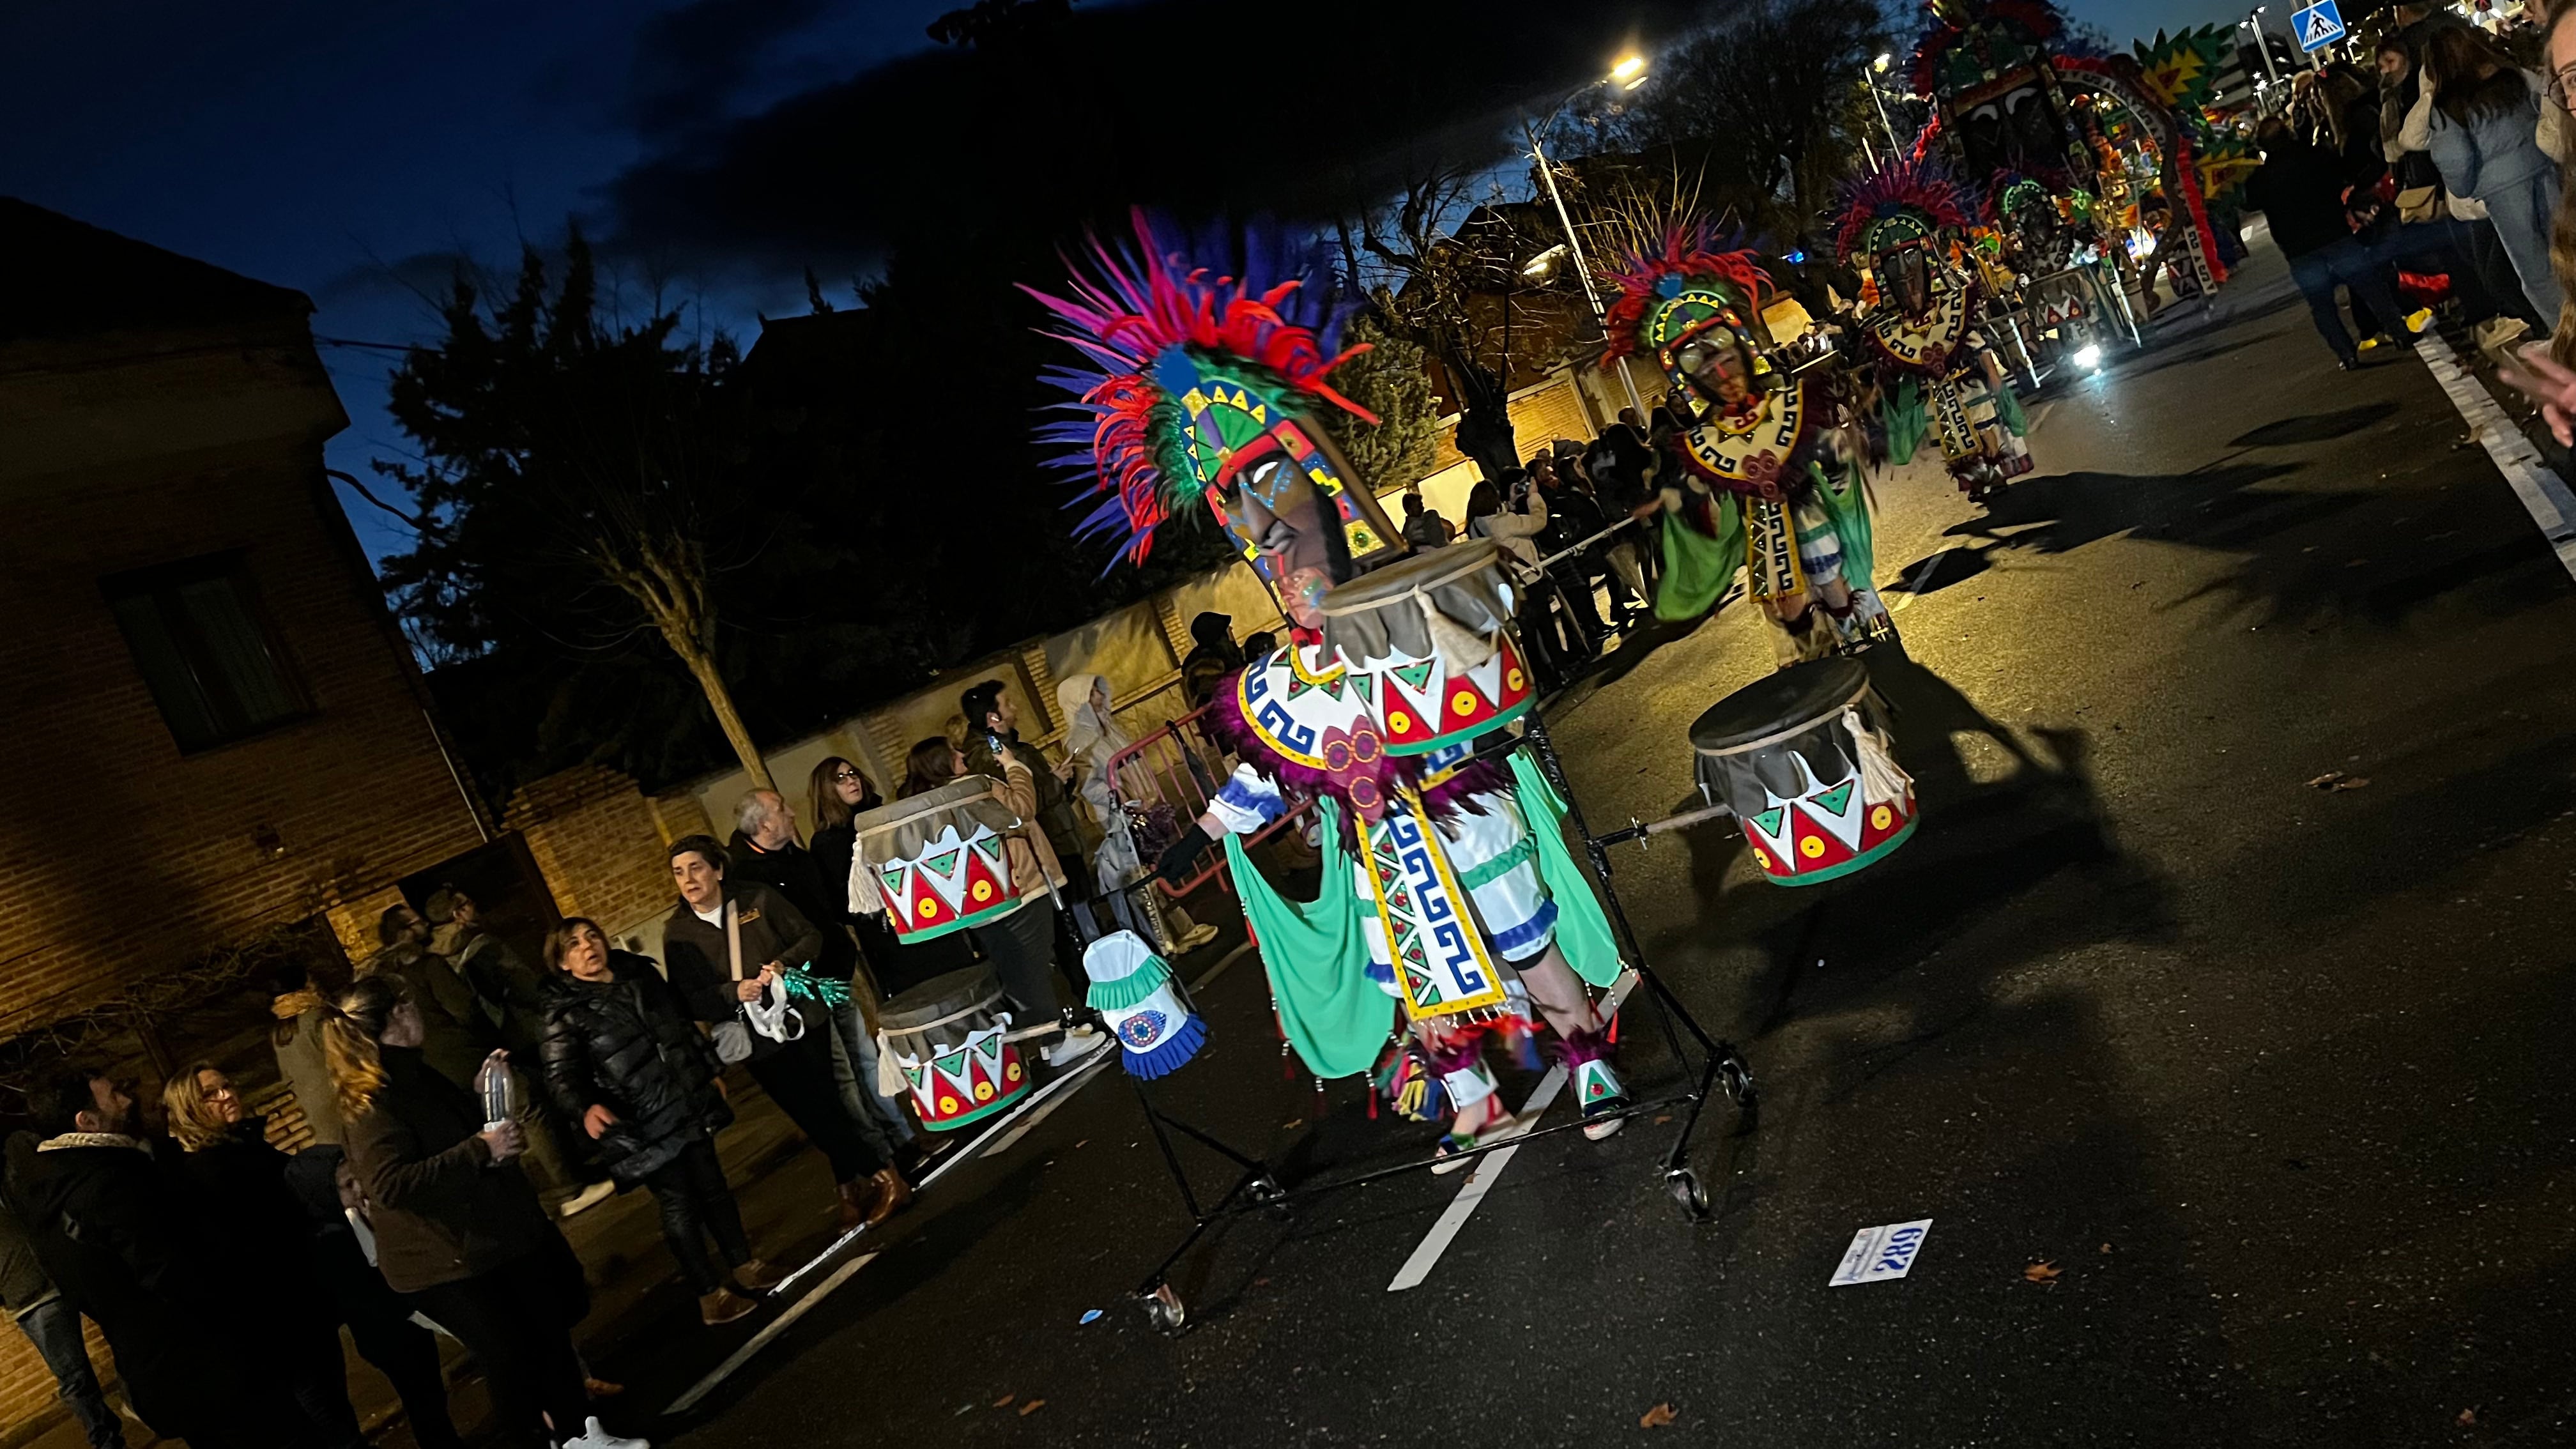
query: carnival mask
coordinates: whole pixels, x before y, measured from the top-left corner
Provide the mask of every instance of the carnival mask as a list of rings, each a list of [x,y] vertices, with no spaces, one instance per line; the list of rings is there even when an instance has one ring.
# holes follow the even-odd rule
[[[1279,455],[1245,467],[1219,507],[1227,526],[1272,584],[1282,611],[1292,624],[1307,628],[1322,627],[1321,600],[1335,584],[1347,581],[1353,572],[1346,526],[1337,509],[1325,509],[1317,484]]]
[[[1959,129],[1971,174],[1982,175],[2003,170],[2033,170],[2060,164],[2070,139],[2053,103],[2035,76],[2001,93],[1960,108]]]

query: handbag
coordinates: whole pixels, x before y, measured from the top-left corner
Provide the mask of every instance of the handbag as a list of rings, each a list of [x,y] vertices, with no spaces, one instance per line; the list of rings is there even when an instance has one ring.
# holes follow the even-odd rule
[[[753,1048],[749,1026],[742,1018],[738,1000],[731,1018],[715,1025],[710,1033],[719,1061],[727,1066],[743,1062],[751,1056]],[[741,956],[739,921],[735,903],[728,899],[724,905],[726,940],[730,978],[737,986],[743,979]]]
[[[2408,188],[2397,192],[2394,200],[2401,223],[2416,224],[2438,220],[2441,213],[2442,189],[2437,185]]]

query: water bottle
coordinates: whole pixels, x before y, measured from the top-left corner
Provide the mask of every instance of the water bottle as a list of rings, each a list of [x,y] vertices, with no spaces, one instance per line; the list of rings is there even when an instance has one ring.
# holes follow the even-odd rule
[[[515,1119],[516,1108],[514,1079],[501,1053],[496,1052],[486,1058],[477,1075],[477,1086],[484,1109],[486,1131],[494,1130]]]

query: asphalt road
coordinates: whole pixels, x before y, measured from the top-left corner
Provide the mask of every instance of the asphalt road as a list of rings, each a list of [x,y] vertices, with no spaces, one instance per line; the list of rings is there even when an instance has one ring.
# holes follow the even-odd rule
[[[1415,1175],[1229,1222],[1176,1271],[1189,1329],[1158,1335],[1128,1296],[1187,1225],[1127,1085],[1111,1073],[1073,1093],[1011,1146],[951,1171],[864,1266],[658,1438],[691,1449],[780,1444],[1527,1445],[2558,1445],[2576,1443],[2576,1316],[2569,1303],[2576,1122],[2567,1102],[2576,858],[2576,588],[2422,364],[2337,373],[2267,253],[2222,301],[2229,316],[2056,393],[2033,440],[2041,471],[1980,513],[1925,471],[1883,485],[1879,551],[1910,655],[1875,663],[1928,823],[1898,856],[1843,883],[1797,893],[1762,884],[1723,828],[1621,850],[1616,882],[1657,963],[1707,1024],[1744,1042],[1764,1091],[1757,1131],[1715,1112],[1693,1148],[1716,1220],[1686,1223],[1655,1178],[1674,1125],[1642,1121],[1605,1145],[1552,1136],[1520,1151],[1417,1289],[1386,1291],[1466,1179]],[[1667,813],[1690,792],[1689,721],[1770,663],[1757,623],[1736,610],[1645,650],[1551,717],[1594,824]],[[1421,1130],[1364,1114],[1358,1086],[1285,1079],[1256,962],[1242,957],[1203,995],[1216,1044],[1162,1092],[1169,1107],[1267,1154],[1293,1184],[1424,1149]],[[701,1375],[749,1327],[623,1353],[630,1422]],[[1909,1278],[1828,1288],[1857,1228],[1931,1218]],[[1626,1069],[1643,1088],[1673,1080],[1650,1013],[1628,1012]]]

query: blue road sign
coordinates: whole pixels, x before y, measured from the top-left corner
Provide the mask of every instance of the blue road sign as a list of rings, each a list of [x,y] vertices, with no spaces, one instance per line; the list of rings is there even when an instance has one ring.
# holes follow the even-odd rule
[[[2311,52],[2345,39],[2347,34],[2336,0],[2317,0],[2319,2],[2294,11],[2293,28],[2303,49]]]

